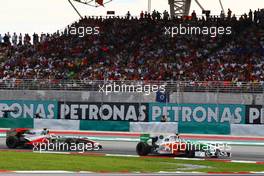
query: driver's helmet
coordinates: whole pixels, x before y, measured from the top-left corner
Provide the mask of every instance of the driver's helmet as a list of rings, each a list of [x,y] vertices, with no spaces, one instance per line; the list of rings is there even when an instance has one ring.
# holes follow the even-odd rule
[[[46,128],[44,128],[42,132],[42,135],[46,135],[49,134],[49,130]]]
[[[180,139],[180,137],[178,133],[176,133],[176,138],[179,139]]]
[[[161,139],[164,139],[164,137],[165,136],[161,135],[160,134],[159,139],[163,140]]]

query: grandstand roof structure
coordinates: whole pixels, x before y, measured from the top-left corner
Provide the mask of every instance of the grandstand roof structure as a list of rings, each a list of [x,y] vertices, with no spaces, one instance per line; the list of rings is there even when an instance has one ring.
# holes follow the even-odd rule
[[[94,7],[104,6],[106,4],[112,1],[113,0],[73,0],[73,1],[87,5]]]
[[[76,12],[81,18],[83,18],[79,11],[78,10],[74,5],[72,2],[72,1],[80,3],[86,5],[93,7],[98,7],[103,6],[108,3],[112,1],[113,0],[71,0],[73,1],[69,0],[68,1]]]
[[[190,8],[191,6],[192,0],[167,0],[170,6],[170,12],[171,16],[188,16],[190,12]],[[86,5],[94,7],[104,6],[106,4],[114,0],[73,0],[72,1],[77,2]],[[201,4],[198,0],[193,0],[194,1],[195,1],[202,11],[205,12],[206,10]],[[71,0],[69,0],[68,1],[81,18],[82,18],[82,16],[71,1]],[[148,12],[152,11],[151,10],[151,0],[148,0]],[[218,0],[220,4],[222,10],[224,13],[224,9],[221,0]]]

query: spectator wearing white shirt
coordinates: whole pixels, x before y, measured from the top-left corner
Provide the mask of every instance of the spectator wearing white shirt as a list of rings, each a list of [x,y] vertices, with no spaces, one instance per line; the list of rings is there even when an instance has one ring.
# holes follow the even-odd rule
[[[17,46],[17,41],[18,37],[16,33],[14,33],[12,37],[12,44],[15,46]]]

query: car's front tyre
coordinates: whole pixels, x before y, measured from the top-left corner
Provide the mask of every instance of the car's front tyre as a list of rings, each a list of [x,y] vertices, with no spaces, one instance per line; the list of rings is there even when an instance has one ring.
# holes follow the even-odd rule
[[[18,137],[14,136],[9,136],[8,138],[7,136],[6,143],[7,147],[11,149],[13,149],[17,148],[18,144],[19,144],[19,140]]]
[[[189,158],[194,158],[195,156],[195,151],[193,150],[190,150],[186,151],[186,156]]]
[[[148,155],[151,151],[151,145],[150,147],[147,143],[143,142],[139,142],[136,147],[136,151],[138,155],[143,156],[144,156]]]
[[[218,149],[216,149],[214,158],[219,158],[221,155],[221,151]]]

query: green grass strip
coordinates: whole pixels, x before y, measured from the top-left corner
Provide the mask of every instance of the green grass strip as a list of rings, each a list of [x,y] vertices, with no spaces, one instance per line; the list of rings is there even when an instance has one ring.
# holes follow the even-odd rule
[[[263,171],[264,169],[263,165],[259,164],[233,163],[229,163],[210,161],[204,161],[176,160],[173,158],[146,158],[126,157],[104,156],[71,155],[53,154],[28,153],[16,152],[0,152],[0,170],[17,170],[21,171],[26,170],[35,171],[46,170],[50,171],[54,170],[77,171],[105,172],[157,172],[162,171],[171,172],[175,172],[179,171],[184,172],[237,172],[260,171]]]
[[[245,146],[264,146],[264,142],[246,141],[221,141],[203,140],[186,140],[189,141],[195,142],[210,143],[214,143],[234,145]],[[139,138],[135,138],[117,137],[96,137],[90,136],[92,137],[88,137],[92,140],[99,141],[115,141],[120,142],[118,141],[129,142],[139,142],[140,140]],[[5,138],[6,136],[6,134],[2,133],[0,133],[0,138]]]

